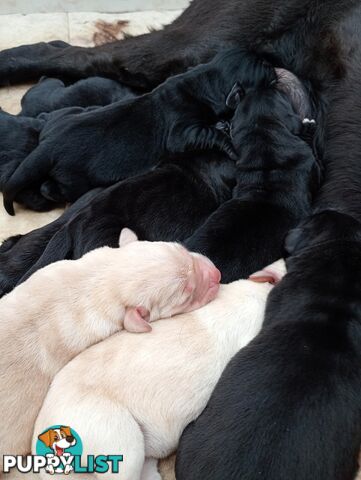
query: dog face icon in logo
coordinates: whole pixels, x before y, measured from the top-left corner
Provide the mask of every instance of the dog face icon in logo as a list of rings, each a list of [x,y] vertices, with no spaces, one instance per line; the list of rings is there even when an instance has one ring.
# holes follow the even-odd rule
[[[49,474],[60,473],[69,474],[73,469],[72,465],[67,464],[65,467],[59,466],[54,468],[55,462],[52,463],[50,460],[55,457],[61,457],[65,459],[74,454],[74,449],[69,452],[68,450],[77,445],[78,441],[77,439],[78,435],[68,426],[54,426],[41,433],[38,437],[38,446],[40,442],[46,450],[45,454],[49,461],[46,470]],[[37,453],[43,453],[42,451]],[[80,438],[79,441],[81,443]]]
[[[61,428],[49,429],[37,437],[41,440],[45,445],[53,450],[54,454],[58,456],[62,456],[67,448],[74,446],[76,444],[76,440],[71,431],[70,427],[64,426],[59,427]]]

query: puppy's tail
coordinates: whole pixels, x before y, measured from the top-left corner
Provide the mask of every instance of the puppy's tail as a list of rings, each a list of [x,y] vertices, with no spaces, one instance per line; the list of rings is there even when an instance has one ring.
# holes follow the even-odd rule
[[[14,216],[15,214],[13,203],[17,194],[24,189],[33,185],[34,184],[39,183],[46,178],[52,166],[50,157],[46,148],[42,146],[39,146],[25,158],[8,180],[3,187],[3,201],[4,207],[8,214]]]

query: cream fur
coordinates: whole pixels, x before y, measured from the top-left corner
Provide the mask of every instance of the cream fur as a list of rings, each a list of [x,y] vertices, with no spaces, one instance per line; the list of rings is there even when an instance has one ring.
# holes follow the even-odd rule
[[[248,280],[241,280],[221,287],[218,297],[210,304],[192,313],[161,321],[154,326],[152,335],[135,336],[125,332],[119,333],[84,352],[66,366],[55,378],[38,417],[35,427],[34,442],[37,434],[49,426],[61,421],[75,429],[83,439],[84,455],[113,454],[124,454],[121,480],[159,480],[155,462],[149,460],[163,458],[176,450],[183,429],[199,415],[206,405],[213,389],[227,363],[236,352],[247,344],[260,330],[263,320],[266,298],[272,287],[269,283],[255,283]],[[284,271],[284,262],[278,265]]]
[[[126,230],[120,240],[128,245],[115,250],[107,247],[92,251],[79,260],[58,262],[38,271],[25,282],[0,300],[0,410],[2,418],[0,429],[0,468],[3,454],[26,454],[30,452],[33,427],[35,420],[52,379],[58,371],[80,352],[122,329],[124,320],[129,312],[136,313],[139,307],[149,312],[149,322],[195,308],[214,298],[208,292],[209,277],[200,273],[217,270],[208,260],[196,254],[191,254],[178,244],[159,242],[136,242],[134,237]]]

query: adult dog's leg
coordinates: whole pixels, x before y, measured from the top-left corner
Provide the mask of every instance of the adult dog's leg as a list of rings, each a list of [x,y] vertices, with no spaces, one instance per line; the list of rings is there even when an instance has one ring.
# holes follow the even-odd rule
[[[13,48],[0,53],[0,85],[16,83],[31,79],[36,79],[43,75],[58,77],[71,80],[100,75],[118,79],[135,87],[148,90],[160,83],[170,75],[183,72],[190,66],[195,65],[212,57],[222,46],[221,38],[226,32],[217,32],[215,26],[211,26],[213,15],[219,15],[219,6],[213,1],[196,0],[173,24],[166,27],[162,30],[93,48],[86,48],[71,46],[61,49],[55,47],[53,43],[41,43]],[[206,40],[208,24],[214,38]],[[199,29],[199,17],[204,18],[204,26]]]
[[[56,47],[52,44],[39,44],[7,50],[0,53],[0,85],[38,78],[43,75],[72,79],[77,79],[97,75],[106,76],[117,79],[131,86],[149,90],[163,81],[171,75],[183,72],[190,67],[209,60],[219,51],[230,46],[236,46],[269,51],[269,46],[273,45],[278,52],[282,48],[286,56],[291,62],[295,59],[294,44],[302,45],[305,52],[312,43],[309,37],[306,45],[302,29],[298,28],[307,16],[310,20],[310,27],[304,31],[310,37],[310,29],[317,33],[321,30],[325,33],[332,22],[339,19],[355,4],[358,0],[343,0],[338,2],[309,0],[226,0],[221,4],[216,0],[194,0],[179,18],[162,30],[93,48],[70,47],[62,49]],[[285,37],[285,43],[281,46],[275,43],[279,37]],[[334,13],[331,22],[329,15],[324,16],[326,10]],[[318,47],[320,62],[325,56]],[[326,24],[318,21],[327,16]],[[296,39],[295,31],[300,33]]]

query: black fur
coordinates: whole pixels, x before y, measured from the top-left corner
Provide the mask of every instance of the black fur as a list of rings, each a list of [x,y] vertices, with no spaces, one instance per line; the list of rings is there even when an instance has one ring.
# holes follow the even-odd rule
[[[39,144],[40,133],[43,129],[47,121],[55,121],[65,115],[84,113],[94,110],[94,105],[105,105],[119,100],[132,98],[136,95],[128,88],[112,80],[98,77],[88,79],[77,82],[73,85],[66,87],[61,80],[44,78],[27,92],[22,100],[22,113],[18,116],[12,115],[0,110],[0,191],[19,165]],[[44,211],[52,209],[58,204],[46,198],[41,193],[41,182],[37,182],[16,194],[16,201],[36,211]],[[78,106],[74,109],[70,109],[71,106]],[[62,199],[58,199],[60,203],[64,203]]]
[[[101,189],[95,189],[82,197],[64,212],[61,217],[49,224],[24,235],[18,235],[8,238],[0,247],[0,297],[11,291],[16,285],[22,277],[37,261],[41,256],[47,244],[55,233],[78,211],[89,204],[94,197],[101,192]]]
[[[217,153],[165,161],[152,172],[122,182],[99,195],[88,207],[81,210],[58,231],[34,266],[28,270],[23,279],[39,268],[55,261],[67,258],[78,258],[89,250],[105,245],[116,246],[120,229],[128,225],[142,238],[150,240],[172,240],[183,241],[199,227],[198,231],[184,243],[193,250],[205,251],[221,270],[224,283],[250,274],[281,255],[284,236],[310,209],[311,189],[318,185],[316,174],[316,185],[311,184],[317,166],[311,148],[301,137],[304,129],[299,112],[295,111],[290,99],[275,81],[274,70],[269,68],[266,77],[263,63],[261,68],[253,69],[254,87],[246,82],[240,86],[245,96],[240,102],[233,119],[231,131],[236,150],[240,152],[237,170],[238,183],[236,187],[236,163]],[[232,192],[234,199],[230,200]]]
[[[100,77],[94,77],[79,81],[67,87],[62,80],[44,77],[24,95],[21,101],[22,110],[20,115],[30,117],[36,117],[42,113],[57,110],[68,107],[76,106],[80,107],[99,106],[104,106],[122,100],[128,99],[134,97],[135,93],[129,88],[113,80]]]
[[[3,190],[8,181],[27,156],[38,146],[42,131],[48,121],[57,119],[67,114],[89,111],[95,107],[89,107],[86,109],[76,107],[42,114],[36,118],[12,115],[0,110],[0,190]],[[41,182],[36,182],[30,184],[16,195],[16,201],[36,211],[47,211],[53,209],[61,203],[65,203],[60,201],[57,203],[44,197],[40,192]]]
[[[252,480],[260,478],[270,480],[354,480],[357,471],[361,437],[361,366],[361,225],[352,218],[335,212],[326,212],[317,216],[293,233],[290,242],[293,255],[287,262],[288,273],[281,283],[270,293],[264,327],[259,336],[232,359],[218,383],[206,408],[197,420],[184,431],[178,451],[176,471],[177,480]]]
[[[325,132],[325,179],[313,206],[316,213],[331,208],[336,212],[316,216],[301,229],[301,237],[293,232],[286,244],[293,256],[288,261],[289,273],[271,295],[264,331],[231,362],[214,393],[214,397],[199,420],[187,430],[181,442],[177,467],[177,478],[190,480],[202,478],[255,480],[259,478],[270,480],[353,480],[356,475],[360,445],[360,351],[360,276],[361,165],[360,161],[361,141],[360,131],[361,123],[361,44],[359,30],[361,11],[361,6],[329,34],[321,35],[310,59],[316,79],[323,69],[327,84],[328,111]],[[303,58],[289,38],[288,50],[294,52],[296,64],[302,65]],[[345,7],[344,2],[317,2],[332,9]],[[339,73],[328,83],[326,69]],[[325,48],[330,48],[330,55],[322,55]],[[343,214],[334,221],[337,211]]]
[[[230,114],[232,110],[227,107],[228,94],[234,95],[234,87],[239,79],[244,84],[253,79],[253,70],[261,68],[267,77],[271,68],[253,56],[233,48],[221,54],[208,64],[202,65],[182,75],[171,78],[152,92],[143,96],[80,114],[64,114],[61,118],[49,119],[41,132],[39,147],[26,158],[4,186],[4,205],[9,214],[14,214],[13,201],[18,192],[36,182],[44,181],[40,191],[46,198],[56,201],[73,201],[91,188],[111,185],[123,178],[146,171],[156,164],[163,155],[197,150],[218,149],[232,155],[233,151],[227,136],[215,127],[218,117]]]
[[[77,47],[55,48],[54,43],[48,44],[41,43],[9,49],[0,53],[0,84],[16,83],[46,75],[71,80],[100,75],[119,80],[131,86],[149,91],[172,75],[184,72],[190,67],[209,61],[220,51],[230,47],[255,48],[262,53],[276,54],[284,66],[299,75],[303,74],[318,80],[326,71],[338,76],[342,73],[338,46],[334,41],[333,26],[355,6],[359,4],[358,0],[249,0],[226,0],[221,4],[216,0],[194,0],[189,7],[170,25],[161,30],[92,48]],[[307,28],[303,28],[306,20]]]
[[[230,198],[235,182],[235,163],[226,156],[218,153],[191,155],[163,163],[151,172],[127,180],[105,190],[90,201],[86,196],[80,199],[55,222],[49,225],[23,236],[12,249],[6,249],[5,254],[0,250],[0,295],[7,292],[40,268],[55,261],[63,259],[77,259],[90,250],[106,245],[116,247],[121,229],[125,227],[132,228],[142,239],[172,241],[181,241],[188,237],[219,205]]]
[[[17,117],[0,110],[0,191],[16,169],[24,159],[38,144],[40,133],[45,121],[41,119],[37,119],[21,117]],[[46,211],[54,208],[54,202],[49,201],[40,194],[39,189],[40,185],[38,184],[35,189],[33,185],[17,194],[17,202],[26,204],[30,208],[36,211]]]
[[[284,239],[288,231],[296,225],[311,212],[312,193],[316,192],[319,186],[319,168],[312,149],[304,139],[305,130],[314,127],[310,124],[304,125],[301,116],[294,108],[289,98],[275,83],[273,87],[259,88],[247,94],[239,104],[232,122],[231,132],[235,149],[239,154],[237,165],[237,184],[233,192],[233,198],[221,206],[184,244],[190,249],[209,256],[222,273],[222,282],[227,283],[240,278],[246,278],[252,273],[275,261],[282,256]]]

